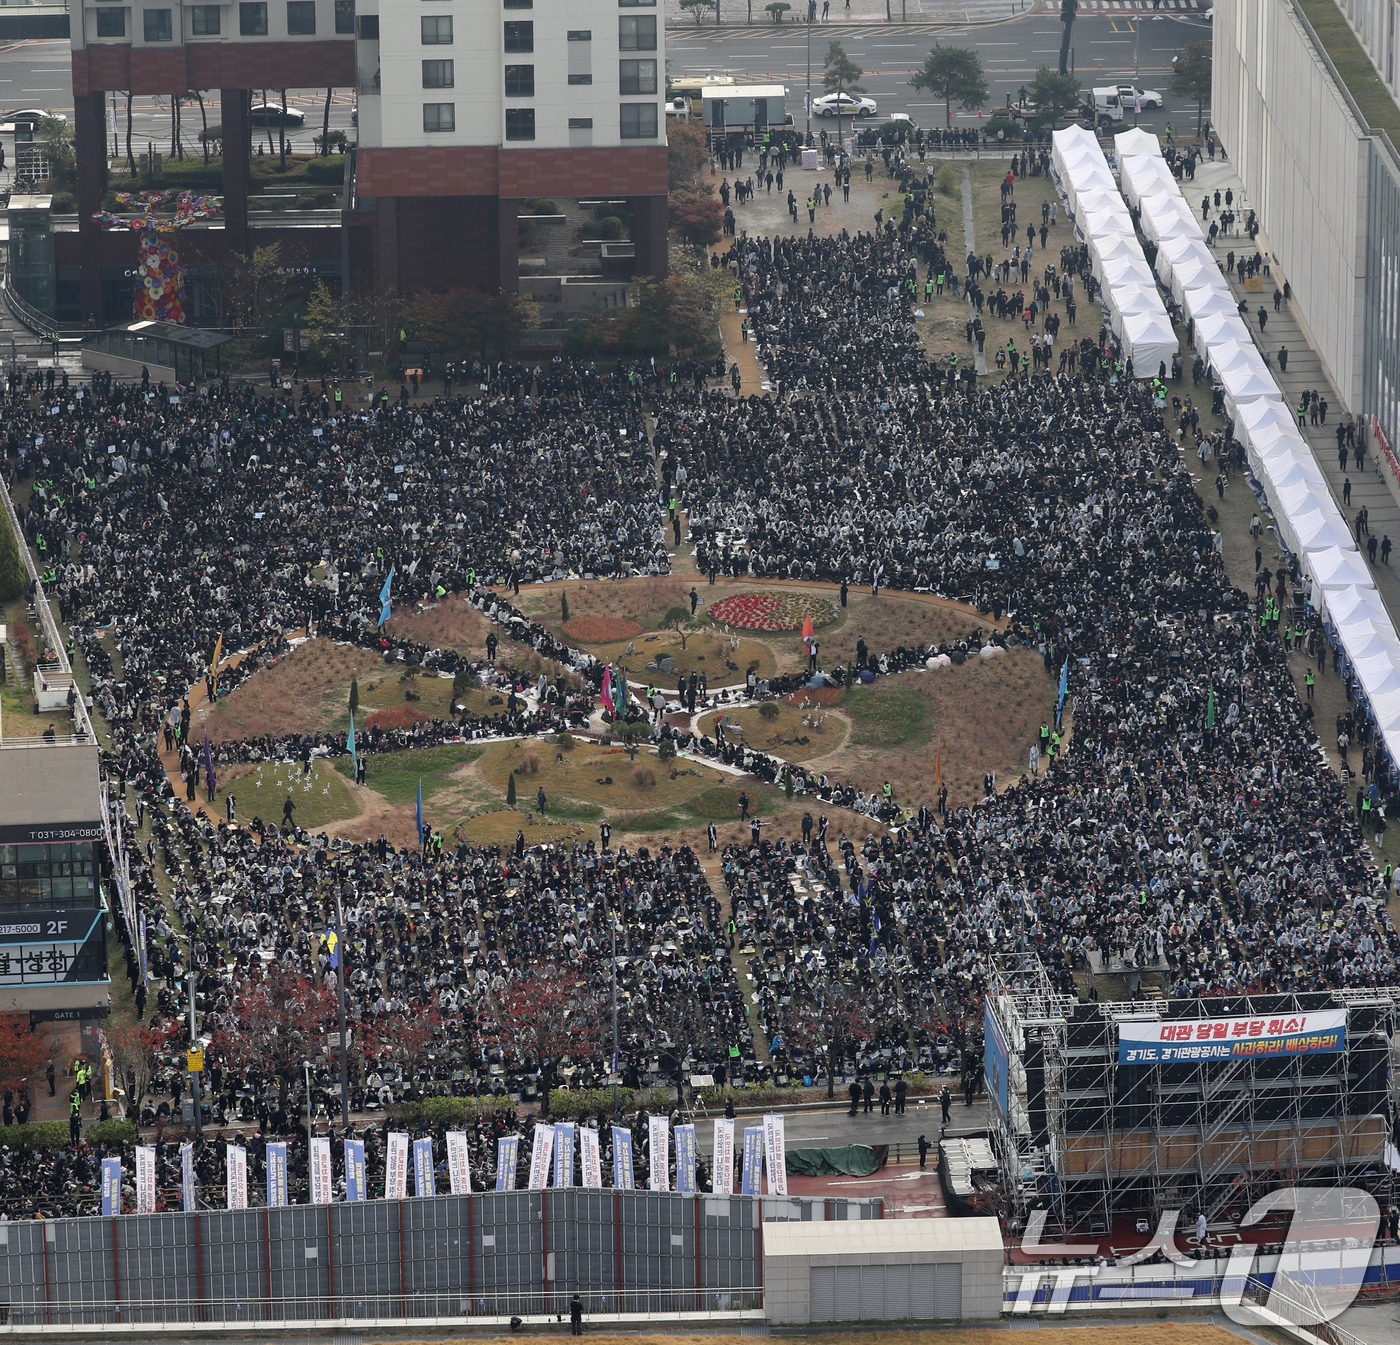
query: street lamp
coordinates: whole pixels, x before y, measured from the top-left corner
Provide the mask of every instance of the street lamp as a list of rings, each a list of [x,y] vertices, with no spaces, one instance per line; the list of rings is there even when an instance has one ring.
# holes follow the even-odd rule
[[[810,38],[812,23],[811,25],[810,11],[806,27],[807,66],[805,102],[806,120],[806,136],[805,145],[810,146],[812,137],[811,128],[812,106],[811,71],[811,45]]]
[[[196,1012],[196,974],[192,972],[188,975],[190,1027],[189,1036],[189,1053],[191,1057],[198,1048],[198,1034]],[[196,1134],[197,1139],[202,1139],[201,1071],[191,1070],[192,1099]]]
[[[311,1079],[311,1062],[303,1059],[303,1066],[305,1074],[306,1094],[306,1113],[307,1119],[306,1124],[308,1140],[308,1175],[310,1178],[311,1148],[311,1143],[313,1136]]]
[[[334,890],[336,906],[336,925],[335,929],[337,972],[337,990],[340,1048],[340,1078],[342,1102],[342,1118],[345,1129],[349,1130],[347,1023],[345,974],[346,952],[343,935],[344,923],[341,885],[336,883]]]
[[[299,377],[299,312],[294,311],[293,318],[293,343],[294,365],[294,377]]]

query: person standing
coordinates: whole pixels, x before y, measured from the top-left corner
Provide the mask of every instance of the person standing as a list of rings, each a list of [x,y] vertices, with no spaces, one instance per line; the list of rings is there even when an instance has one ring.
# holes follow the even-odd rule
[[[926,1170],[926,1164],[927,1156],[930,1146],[926,1136],[921,1133],[918,1138],[919,1166],[921,1170]]]
[[[580,1295],[576,1291],[572,1297],[570,1307],[571,1329],[571,1336],[582,1336],[582,1305]]]

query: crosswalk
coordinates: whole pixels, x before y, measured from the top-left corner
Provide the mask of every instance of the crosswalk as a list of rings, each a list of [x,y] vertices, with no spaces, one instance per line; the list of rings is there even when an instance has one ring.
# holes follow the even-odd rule
[[[1207,10],[1195,0],[1160,0],[1159,4],[1151,0],[1080,0],[1079,13],[1100,11],[1165,12],[1183,12],[1204,14]]]

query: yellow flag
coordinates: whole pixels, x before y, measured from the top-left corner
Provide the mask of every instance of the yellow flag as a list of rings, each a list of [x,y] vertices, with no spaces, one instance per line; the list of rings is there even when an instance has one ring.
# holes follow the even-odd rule
[[[210,670],[210,674],[213,679],[213,684],[216,692],[220,657],[222,642],[222,634],[220,634],[216,643],[216,647],[211,660]]]

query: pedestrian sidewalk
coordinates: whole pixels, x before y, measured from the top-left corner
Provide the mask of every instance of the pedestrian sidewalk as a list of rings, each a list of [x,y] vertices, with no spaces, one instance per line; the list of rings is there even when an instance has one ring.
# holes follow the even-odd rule
[[[1270,276],[1263,277],[1263,292],[1245,292],[1235,274],[1227,276],[1235,300],[1246,299],[1249,305],[1247,325],[1258,349],[1267,352],[1272,372],[1296,421],[1296,411],[1305,391],[1316,389],[1328,404],[1326,424],[1300,426],[1338,507],[1355,539],[1355,517],[1362,507],[1368,508],[1370,533],[1380,540],[1388,535],[1393,545],[1400,546],[1400,508],[1381,474],[1387,469],[1369,436],[1364,469],[1339,469],[1335,427],[1352,411],[1325,372],[1321,358],[1305,334],[1288,301],[1275,313],[1272,294],[1288,278],[1275,263]],[[1253,205],[1230,163],[1207,161],[1197,166],[1195,181],[1183,184],[1185,199],[1199,215],[1201,197],[1234,188],[1235,210],[1242,222]],[[1392,564],[1370,563],[1363,548],[1362,553],[1391,620],[1400,628],[1400,556],[1392,557]],[[1273,254],[1267,231],[1268,221],[1261,219],[1261,232],[1253,245],[1241,228],[1239,237],[1219,240],[1214,250],[1222,266],[1228,252]],[[1287,372],[1280,371],[1278,355],[1283,346],[1289,351]],[[1261,306],[1266,310],[1267,324],[1261,332],[1257,314]],[[1344,503],[1344,481],[1351,481],[1350,504]]]

